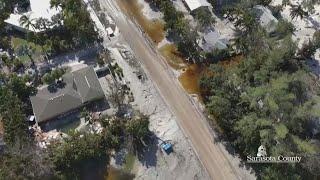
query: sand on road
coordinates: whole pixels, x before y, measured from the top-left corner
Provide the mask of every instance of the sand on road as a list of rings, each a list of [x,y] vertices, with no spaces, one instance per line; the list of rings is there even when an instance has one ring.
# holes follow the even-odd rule
[[[151,44],[144,35],[130,19],[125,16],[118,7],[115,1],[111,0],[100,0],[101,5],[105,8],[115,21],[123,37],[128,43],[138,59],[139,60],[159,91],[162,97],[172,112],[177,118],[178,124],[186,136],[190,141],[195,151],[201,162],[208,172],[212,179],[225,179],[229,180],[236,179],[242,179],[238,174],[237,167],[232,166],[221,150],[219,145],[214,140],[207,122],[203,115],[193,105],[189,98],[189,97],[178,83],[179,83],[174,77],[157,50]]]

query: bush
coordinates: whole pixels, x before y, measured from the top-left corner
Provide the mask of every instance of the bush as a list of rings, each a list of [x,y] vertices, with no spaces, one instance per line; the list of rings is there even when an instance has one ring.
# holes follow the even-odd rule
[[[55,81],[56,80],[60,78],[65,74],[66,70],[67,69],[62,68],[58,68],[54,70],[49,73],[47,73],[42,77],[42,81],[45,83],[49,85],[54,83]]]
[[[105,170],[109,159],[109,154],[108,147],[104,146],[103,139],[100,135],[92,134],[80,134],[74,132],[67,138],[65,138],[63,143],[55,144],[49,147],[50,159],[54,163],[54,168],[58,175],[62,179],[79,179],[90,173],[94,175],[97,173],[99,167]],[[92,166],[92,162],[94,162],[94,166]]]
[[[288,35],[292,35],[295,30],[295,29],[294,25],[290,22],[286,20],[282,19],[278,22],[278,23],[276,27],[276,29],[274,33],[273,32],[271,36],[277,36],[279,40],[280,39],[281,39]]]
[[[206,57],[209,62],[216,63],[223,60],[227,59],[231,56],[230,54],[230,50],[228,49],[216,49],[211,52],[206,54]]]

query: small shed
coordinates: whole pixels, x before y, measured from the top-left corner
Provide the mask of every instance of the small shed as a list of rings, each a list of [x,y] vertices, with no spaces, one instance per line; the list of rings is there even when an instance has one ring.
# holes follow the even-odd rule
[[[114,32],[112,28],[111,27],[107,27],[109,28],[106,28],[106,31],[109,37],[113,37],[114,36]]]
[[[201,7],[208,7],[212,5],[205,0],[183,0],[183,1],[189,10],[192,11]]]
[[[35,116],[34,115],[30,115],[29,117],[28,115],[27,121],[31,122],[35,122]]]

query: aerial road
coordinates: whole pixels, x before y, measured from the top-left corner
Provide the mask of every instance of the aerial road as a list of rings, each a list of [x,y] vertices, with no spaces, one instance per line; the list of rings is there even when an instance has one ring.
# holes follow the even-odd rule
[[[152,46],[152,45],[135,23],[134,23],[127,17],[124,14],[118,6],[115,0],[100,0],[101,6],[106,9],[109,14],[114,20],[124,38],[130,46],[138,60],[139,60],[147,72],[147,73],[171,111],[177,118],[177,122],[184,133],[191,143],[200,161],[212,179],[216,179],[220,180],[224,179],[228,180],[237,179],[242,179],[238,175],[236,168],[239,167],[233,167],[222,151],[217,143],[215,143],[207,122],[202,113],[198,111],[196,107],[193,105],[188,96],[168,67],[161,56],[156,47]]]

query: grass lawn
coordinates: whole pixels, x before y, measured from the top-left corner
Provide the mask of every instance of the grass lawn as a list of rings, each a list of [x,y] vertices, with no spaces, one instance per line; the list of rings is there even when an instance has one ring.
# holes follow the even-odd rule
[[[136,158],[134,154],[129,153],[129,154],[126,155],[125,160],[125,164],[123,166],[123,170],[129,173],[132,171],[135,163]]]
[[[24,39],[17,37],[12,37],[11,41],[12,45],[13,48],[15,52],[24,64],[30,61],[29,57],[26,55],[20,55],[18,54],[18,50],[19,46],[24,45],[29,45],[33,47],[35,50],[35,54],[34,52],[33,57],[36,63],[42,53],[42,49],[40,45],[37,45],[33,43],[28,42]]]

